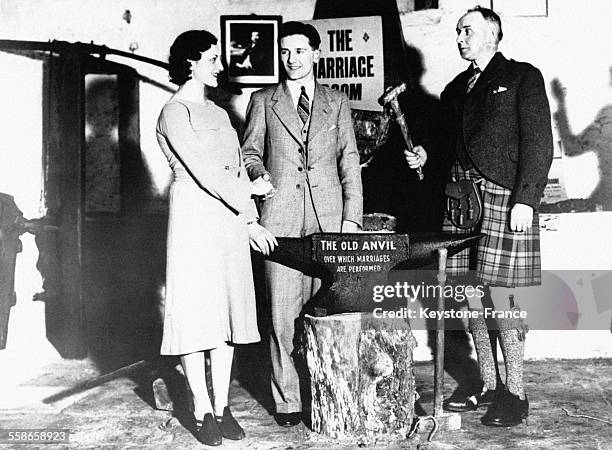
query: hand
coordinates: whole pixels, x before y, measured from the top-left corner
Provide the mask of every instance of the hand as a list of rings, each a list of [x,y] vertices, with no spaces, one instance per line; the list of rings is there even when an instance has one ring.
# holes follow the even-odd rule
[[[354,222],[346,220],[342,220],[341,232],[344,233],[355,233],[359,232],[359,225]]]
[[[404,152],[405,158],[407,163],[411,169],[416,169],[424,166],[427,160],[427,153],[425,149],[421,146],[417,146],[413,148],[413,152],[406,150]]]
[[[510,227],[512,231],[519,232],[523,232],[527,230],[532,226],[533,216],[533,208],[528,205],[520,203],[515,203],[511,209],[510,214]]]
[[[266,176],[261,176],[251,182],[252,186],[251,191],[254,196],[260,197],[271,198],[276,192],[276,190],[272,184],[269,179],[269,174],[266,180]]]
[[[558,78],[555,78],[551,83],[551,90],[553,94],[553,95],[559,103],[563,103],[565,101],[566,93],[566,89],[562,84]]]
[[[267,256],[271,253],[278,244],[276,238],[265,228],[260,225],[256,222],[253,222],[247,225],[248,230],[249,240],[252,250],[258,251]]]

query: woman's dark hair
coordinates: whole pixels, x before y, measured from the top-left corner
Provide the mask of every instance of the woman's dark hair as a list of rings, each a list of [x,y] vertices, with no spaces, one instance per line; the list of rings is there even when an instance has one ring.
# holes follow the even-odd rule
[[[300,22],[294,21],[290,21],[282,24],[279,31],[279,41],[284,37],[292,35],[302,35],[307,38],[312,49],[315,50],[320,47],[321,39],[319,34],[316,29],[311,25]]]
[[[204,30],[190,30],[179,35],[175,40],[170,49],[169,62],[169,77],[171,82],[180,86],[191,78],[191,63],[187,60],[196,61],[201,60],[201,53],[207,51],[213,45],[217,44],[217,38],[210,33]]]

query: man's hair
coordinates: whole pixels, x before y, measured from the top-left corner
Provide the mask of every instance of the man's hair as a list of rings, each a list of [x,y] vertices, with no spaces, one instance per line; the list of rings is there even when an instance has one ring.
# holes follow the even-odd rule
[[[191,30],[183,33],[178,36],[170,48],[169,63],[169,76],[171,82],[180,86],[191,78],[191,63],[188,61],[199,61],[202,57],[201,53],[206,51],[218,43],[215,36],[204,30]]]
[[[290,21],[282,24],[279,31],[279,40],[286,36],[297,35],[302,35],[307,38],[312,49],[315,50],[319,48],[321,41],[320,35],[316,29],[311,25],[296,21]]]
[[[502,40],[503,36],[501,20],[500,18],[493,10],[479,6],[469,9],[468,12],[476,12],[480,13],[489,26],[494,32],[495,37],[498,44]]]

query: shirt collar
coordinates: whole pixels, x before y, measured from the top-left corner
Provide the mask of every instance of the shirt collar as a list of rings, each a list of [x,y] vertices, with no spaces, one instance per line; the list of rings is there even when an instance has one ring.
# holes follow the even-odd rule
[[[495,53],[493,53],[485,60],[479,65],[477,65],[475,61],[472,62],[471,67],[473,69],[474,69],[478,68],[480,72],[483,72],[486,68],[495,55]]]
[[[292,80],[288,79],[286,80],[293,102],[297,106],[301,92],[301,87],[304,86],[310,102],[312,102],[314,95],[315,86],[315,82],[314,78],[307,80]]]

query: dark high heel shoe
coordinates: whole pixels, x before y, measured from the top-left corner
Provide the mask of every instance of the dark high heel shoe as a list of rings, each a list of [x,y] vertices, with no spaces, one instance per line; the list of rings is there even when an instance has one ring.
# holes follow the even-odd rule
[[[240,440],[245,438],[245,432],[232,415],[230,410],[228,406],[226,406],[223,411],[223,415],[215,417],[219,428],[224,438],[232,440]]]
[[[505,390],[497,402],[492,404],[486,414],[481,418],[481,422],[485,425],[489,426],[504,427],[508,427],[515,426],[527,420],[529,404],[526,394],[523,401],[517,396]]]
[[[204,414],[203,421],[196,421],[196,433],[195,435],[198,441],[206,445],[213,446],[218,446],[222,444],[222,434],[217,423],[217,422],[211,413]]]

